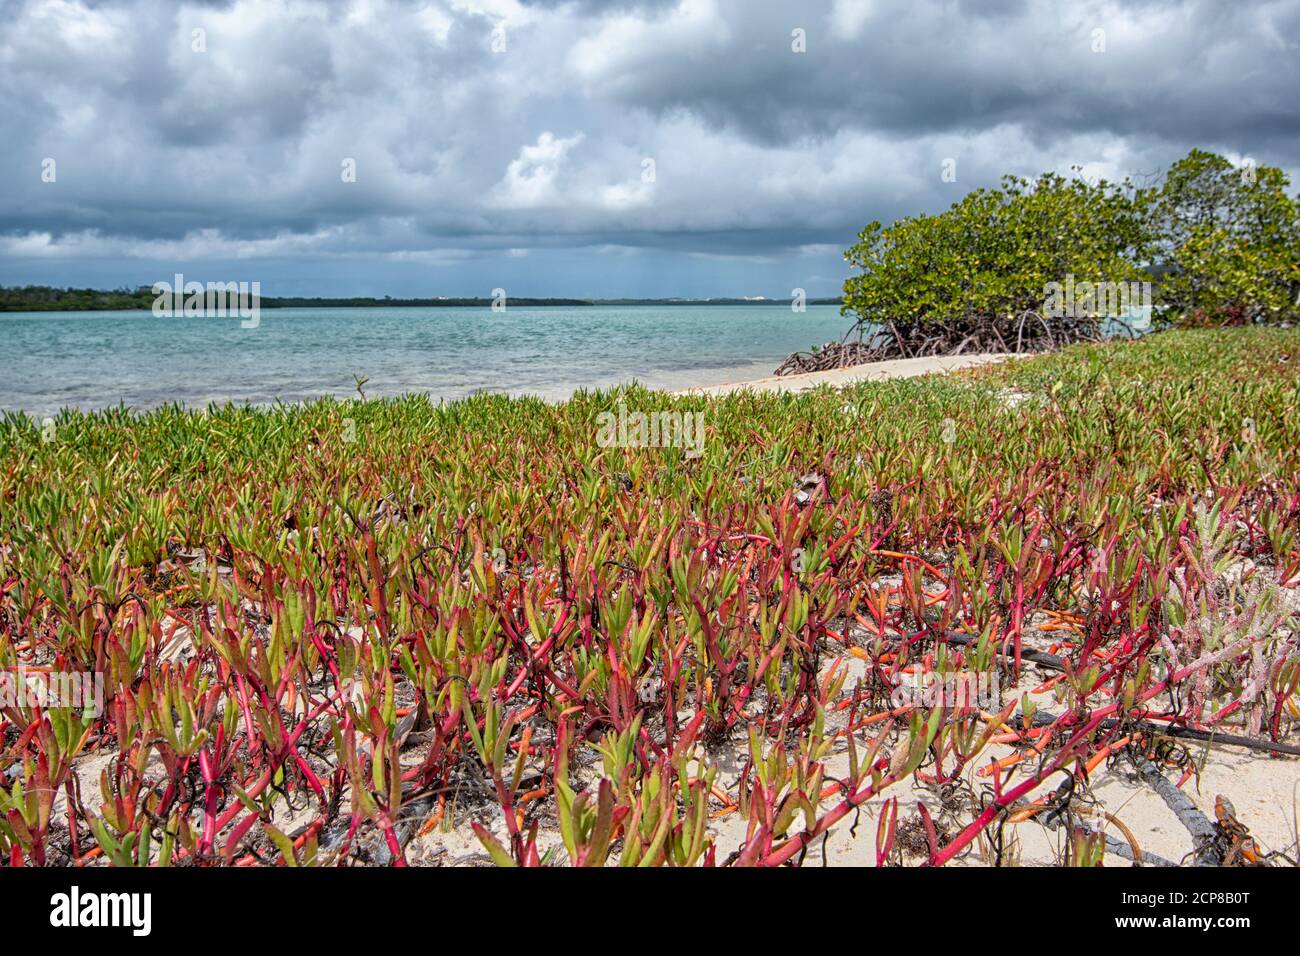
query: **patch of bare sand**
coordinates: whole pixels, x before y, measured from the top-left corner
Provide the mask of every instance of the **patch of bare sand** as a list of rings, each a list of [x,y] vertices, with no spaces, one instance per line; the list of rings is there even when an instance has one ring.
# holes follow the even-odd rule
[[[797,392],[811,389],[823,384],[838,387],[862,381],[877,381],[918,376],[935,373],[944,373],[1001,362],[1014,356],[998,353],[980,353],[967,355],[928,357],[883,361],[844,368],[778,377],[774,376],[747,381],[693,388],[677,393],[718,396],[740,391],[773,392]]]

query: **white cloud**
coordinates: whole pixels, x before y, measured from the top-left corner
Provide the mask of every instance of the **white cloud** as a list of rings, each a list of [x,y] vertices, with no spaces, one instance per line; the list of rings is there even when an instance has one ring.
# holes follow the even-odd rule
[[[416,18],[420,25],[432,35],[439,44],[445,47],[454,21],[444,8],[436,4],[428,4],[420,8],[416,14]]]
[[[714,0],[682,0],[668,16],[656,18],[641,12],[614,16],[606,20],[593,34],[581,38],[573,44],[569,62],[574,71],[590,84],[617,83],[635,75],[639,67],[654,62],[668,53],[698,58],[721,52],[732,37],[731,25]]]
[[[559,201],[560,197],[556,189],[556,181],[566,154],[584,138],[581,130],[570,137],[558,137],[547,131],[540,134],[536,143],[522,147],[518,157],[510,162],[502,179],[489,198],[489,203],[493,208],[510,209],[531,209],[543,207]]]
[[[873,10],[872,0],[834,0],[828,19],[830,27],[836,39],[847,40],[856,39],[872,16]]]

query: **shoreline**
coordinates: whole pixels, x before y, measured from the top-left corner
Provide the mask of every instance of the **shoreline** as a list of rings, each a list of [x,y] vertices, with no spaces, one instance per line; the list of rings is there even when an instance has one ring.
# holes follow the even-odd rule
[[[562,402],[578,391],[602,391],[634,383],[663,392],[769,376],[791,352],[843,334],[843,320],[834,307],[814,306],[794,322],[778,308],[727,306],[695,309],[650,306],[606,309],[523,308],[502,314],[468,309],[359,309],[263,311],[258,329],[242,329],[239,322],[197,318],[156,319],[148,312],[86,314],[0,315],[0,326],[13,357],[9,375],[0,385],[0,408],[41,418],[71,408],[85,413],[125,405],[139,412],[178,402],[189,409],[218,404],[293,404],[327,397],[356,398],[356,377],[367,378],[366,396],[387,398],[423,394],[435,403],[469,397],[478,391]],[[66,348],[57,355],[47,347],[53,336]]]
[[[699,370],[681,370],[625,376],[612,380],[595,375],[586,381],[554,389],[542,389],[483,386],[460,395],[441,395],[417,388],[393,390],[377,387],[367,397],[373,399],[394,399],[413,394],[427,394],[432,402],[453,401],[473,396],[476,391],[505,394],[515,397],[536,397],[553,404],[569,402],[578,391],[611,389],[637,382],[650,389],[672,395],[719,397],[739,391],[772,392],[801,392],[824,384],[840,387],[862,381],[878,381],[914,377],[1000,363],[1014,356],[1009,353],[975,353],[967,355],[888,360],[835,369],[777,377],[761,373],[777,364],[772,360],[758,360],[745,365],[713,370],[713,375],[701,375]],[[260,394],[199,399],[190,396],[134,402],[124,395],[91,403],[75,402],[57,407],[22,408],[0,405],[0,414],[11,412],[37,419],[55,416],[70,407],[84,414],[96,414],[125,403],[134,411],[141,414],[178,401],[188,410],[202,410],[210,404],[271,408],[302,405],[325,398],[345,399],[354,397],[352,391],[340,388],[290,397]],[[716,378],[730,375],[751,376],[718,382]],[[686,384],[703,378],[712,384]]]
[[[702,395],[717,397],[741,391],[768,392],[799,392],[825,385],[839,387],[863,381],[883,381],[892,379],[914,377],[936,373],[945,374],[954,371],[1000,363],[1015,356],[1011,353],[974,353],[966,355],[926,357],[888,360],[841,368],[782,376],[772,376],[707,386],[697,386],[676,391],[676,395]]]

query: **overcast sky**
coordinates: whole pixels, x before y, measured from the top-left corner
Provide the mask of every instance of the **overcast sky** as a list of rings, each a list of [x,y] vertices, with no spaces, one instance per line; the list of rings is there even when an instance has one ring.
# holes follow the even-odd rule
[[[1026,174],[1081,165],[1094,177],[1149,173],[1197,147],[1300,170],[1300,0],[1053,2],[1033,0],[682,0],[678,2],[550,2],[518,0],[175,2],[171,0],[0,0],[0,284],[141,285],[181,273],[200,281],[261,281],[264,294],[479,295],[667,296],[837,294],[846,272],[841,253],[868,221],[936,210],[1007,172]]]

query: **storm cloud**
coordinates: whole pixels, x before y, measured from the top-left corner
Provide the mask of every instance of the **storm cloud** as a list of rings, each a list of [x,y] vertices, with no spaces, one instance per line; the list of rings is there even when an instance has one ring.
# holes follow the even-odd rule
[[[159,0],[0,0],[0,283],[143,285],[177,270],[201,278],[258,278],[267,294],[485,295],[499,285],[519,295],[786,295],[797,285],[812,295],[836,294],[844,276],[842,251],[866,223],[944,206],[1003,174],[1082,168],[1089,176],[1143,176],[1197,147],[1300,170],[1300,2],[1039,2],[1032,0],[836,0],[818,3],[717,0],[605,3],[502,0],[163,2]]]

